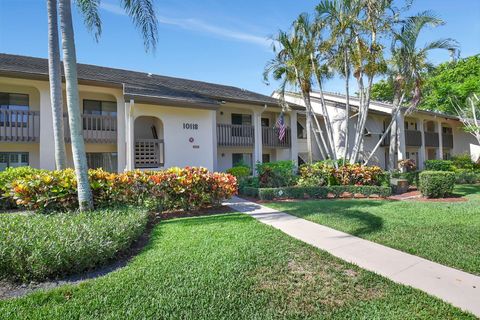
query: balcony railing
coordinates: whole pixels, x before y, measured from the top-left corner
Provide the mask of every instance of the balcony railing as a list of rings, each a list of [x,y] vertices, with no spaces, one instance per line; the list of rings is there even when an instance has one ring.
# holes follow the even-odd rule
[[[164,166],[164,140],[156,139],[135,139],[135,168],[159,168]]]
[[[0,141],[19,142],[34,142],[39,141],[40,133],[40,115],[38,111],[28,111],[6,110],[0,110]]]
[[[92,143],[116,143],[117,139],[117,119],[115,116],[105,115],[99,115],[83,114],[82,116],[83,134],[85,142]],[[64,115],[64,119],[65,137],[67,143],[71,142],[70,133],[70,129],[68,120],[67,115]]]
[[[442,144],[443,148],[447,148],[452,149],[453,147],[453,135],[451,134],[443,134],[442,137]]]
[[[420,147],[422,144],[421,131],[413,130],[405,130],[405,134],[406,146]]]
[[[222,124],[217,124],[217,142],[219,146],[242,146],[246,147],[254,145],[254,127],[250,125],[244,125]]]
[[[267,147],[278,148],[290,148],[291,146],[291,133],[290,128],[286,128],[285,136],[284,136],[282,140],[279,139],[279,135],[280,129],[276,128],[262,127],[262,140],[263,146]]]
[[[439,147],[439,137],[437,132],[425,132],[425,146],[428,147]]]

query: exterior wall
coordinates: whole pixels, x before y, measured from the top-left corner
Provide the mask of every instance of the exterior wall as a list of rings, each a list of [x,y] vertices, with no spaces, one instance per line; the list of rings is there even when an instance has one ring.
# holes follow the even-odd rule
[[[143,104],[134,104],[133,111],[133,119],[143,116],[158,118],[163,124],[163,135],[165,138],[165,167],[170,167],[177,166],[181,167],[188,166],[202,166],[212,170],[214,169],[214,149],[212,135],[213,129],[215,125],[212,120],[212,114],[216,111],[196,109]],[[198,124],[198,130],[184,129],[183,123],[191,123]],[[190,138],[193,138],[193,142],[189,142]]]

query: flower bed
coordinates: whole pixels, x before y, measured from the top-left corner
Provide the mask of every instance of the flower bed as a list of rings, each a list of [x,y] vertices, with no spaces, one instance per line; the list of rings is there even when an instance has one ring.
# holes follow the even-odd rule
[[[235,194],[237,190],[237,183],[235,178],[230,174],[211,172],[204,168],[189,167],[185,168],[171,168],[166,170],[146,172],[142,171],[134,171],[118,174],[106,172],[102,170],[89,170],[89,178],[94,200],[95,207],[108,207],[114,204],[131,205],[136,205],[163,210],[189,210],[218,205],[224,200]],[[73,169],[58,171],[38,171],[11,181],[6,189],[5,195],[16,202],[19,206],[38,211],[66,211],[76,209],[78,204],[77,197],[77,182]]]
[[[369,197],[376,198],[385,198],[391,195],[391,188],[386,186],[360,186],[349,185],[345,186],[330,186],[308,187],[297,187],[264,188],[246,187],[241,189],[241,194],[247,196],[259,198],[261,200],[288,199],[296,199],[315,198],[319,199],[338,198],[365,198]]]

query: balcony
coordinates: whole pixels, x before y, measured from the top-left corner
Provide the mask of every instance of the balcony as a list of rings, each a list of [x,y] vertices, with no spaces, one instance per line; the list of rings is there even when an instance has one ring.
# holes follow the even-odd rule
[[[40,135],[40,115],[38,111],[28,111],[6,110],[0,110],[0,141],[2,142],[6,141],[11,142],[38,142]]]
[[[426,132],[424,133],[425,137],[425,146],[428,147],[439,147],[439,137],[437,132]]]
[[[421,131],[413,130],[405,130],[405,134],[406,146],[416,147],[420,147],[422,144]]]
[[[244,125],[222,124],[217,124],[217,142],[219,146],[228,146],[251,147],[254,145],[254,127],[251,125]]]
[[[84,139],[86,143],[116,143],[117,139],[117,119],[115,116],[105,115],[100,115],[82,114],[83,129],[83,133]],[[67,115],[64,115],[64,120],[65,125],[64,129],[65,133],[65,139],[67,143],[71,142],[69,122],[68,121]]]
[[[279,135],[280,129],[276,128],[262,127],[262,140],[263,146],[273,148],[290,148],[291,146],[291,133],[290,128],[286,128],[285,136],[284,136],[283,140],[279,140]]]
[[[442,144],[443,148],[453,149],[453,135],[451,134],[443,134],[442,137]]]

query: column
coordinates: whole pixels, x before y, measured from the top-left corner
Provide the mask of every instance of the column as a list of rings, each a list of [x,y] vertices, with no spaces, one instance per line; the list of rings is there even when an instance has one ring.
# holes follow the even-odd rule
[[[55,148],[54,141],[53,124],[51,103],[49,87],[47,86],[41,88],[37,88],[40,93],[40,133],[39,156],[40,160],[39,165],[41,169],[54,170],[56,169],[55,158]]]
[[[404,160],[406,156],[406,151],[405,130],[405,126],[404,115],[400,112],[397,117],[398,140],[398,161]]]
[[[127,170],[133,170],[135,167],[134,161],[135,157],[135,150],[134,143],[135,145],[134,136],[134,121],[133,116],[134,100],[132,99],[129,103],[125,103],[126,135],[126,158],[127,164],[126,166]]]
[[[294,161],[295,165],[298,166],[298,141],[297,134],[298,136],[297,129],[297,111],[291,111],[289,115],[290,117],[291,146],[290,150],[291,160]]]
[[[417,126],[421,133],[421,145],[419,148],[419,162],[417,165],[417,169],[420,170],[424,170],[425,161],[426,157],[425,138],[424,121],[423,119],[419,119],[418,121],[417,119]]]
[[[441,120],[440,122],[439,120],[437,123],[437,128],[439,144],[437,155],[437,159],[443,160],[443,137],[442,133],[443,133]]]
[[[216,110],[213,110],[209,112],[211,112],[212,132],[212,142],[213,164],[213,168],[211,168],[215,171],[218,171],[218,157],[217,146],[218,148],[217,139],[217,131]]]
[[[126,105],[123,96],[116,96],[117,104],[117,156],[118,162],[117,164],[118,172],[123,172],[126,168],[126,158],[127,160],[126,151],[126,122],[125,118],[126,112],[125,113]]]
[[[257,162],[262,162],[262,155],[263,153],[262,146],[263,148],[262,137],[261,116],[262,112],[260,111],[254,111],[253,115],[254,135],[254,142],[253,163],[254,168]],[[255,171],[254,174],[256,174]]]

